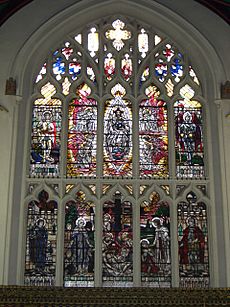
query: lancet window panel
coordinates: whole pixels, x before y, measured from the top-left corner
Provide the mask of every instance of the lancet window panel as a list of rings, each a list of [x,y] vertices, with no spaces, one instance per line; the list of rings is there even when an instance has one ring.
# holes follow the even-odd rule
[[[60,156],[61,142],[60,137],[61,133],[62,111],[62,101],[51,97],[56,94],[56,89],[52,83],[48,82],[41,88],[40,93],[43,97],[35,100],[33,105],[32,126],[31,146],[30,173],[30,177],[58,177],[60,174]]]
[[[26,247],[24,283],[29,286],[55,286],[56,266],[57,238],[57,229],[58,225],[57,220],[58,206],[56,201],[50,199],[48,193],[43,189],[38,195],[38,199],[31,200],[28,205],[27,222]]]
[[[104,117],[104,176],[132,176],[132,109],[130,101],[123,99],[125,93],[125,89],[118,83],[116,86],[112,88],[112,93],[114,94],[114,98],[106,102]]]
[[[188,84],[181,88],[180,92],[183,99],[177,101],[174,105],[175,127],[176,143],[175,141],[176,157],[176,171],[177,177],[182,178],[201,178],[205,176],[204,171],[204,154],[203,133],[203,129],[202,106],[200,102],[192,99],[194,94],[194,91]]]
[[[76,193],[75,199],[68,201],[65,206],[65,224],[64,247],[64,286],[69,287],[90,287],[94,286],[94,265],[95,243],[94,232],[95,234],[95,203],[86,200],[86,196],[81,190]]]
[[[178,223],[178,245],[180,286],[182,287],[195,288],[193,287],[204,288],[209,287],[209,270],[208,247],[208,235],[207,212],[206,204],[202,201],[198,201],[196,194],[193,192],[187,193],[186,202],[180,202],[177,207]]]
[[[90,98],[86,98],[90,95],[91,91],[90,87],[86,83],[82,83],[78,88],[76,92],[78,97],[74,99],[69,103],[68,116],[69,114],[68,127],[67,159],[67,177],[75,177],[83,175],[88,176],[96,175],[96,156],[97,122],[97,100]]]
[[[122,196],[119,192],[115,192],[114,200],[104,202],[103,207],[103,225],[102,248],[102,285],[109,288],[110,286],[129,287],[133,285],[133,223],[132,204],[128,201],[122,201]]]
[[[149,98],[149,99],[141,101],[139,108],[139,133],[140,169],[140,177],[157,177],[168,178],[168,140],[167,113],[167,105],[165,101],[158,99],[158,97],[160,94],[156,86],[152,85],[146,89],[146,94]]]
[[[171,287],[171,263],[170,240],[170,212],[168,202],[161,200],[159,194],[156,192],[152,192],[148,201],[142,201],[140,208],[140,232],[141,242],[140,240],[141,248],[141,278],[142,286],[151,287]]]

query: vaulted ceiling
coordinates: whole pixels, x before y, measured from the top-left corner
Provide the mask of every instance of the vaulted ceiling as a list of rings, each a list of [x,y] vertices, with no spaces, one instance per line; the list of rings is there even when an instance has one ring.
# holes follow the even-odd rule
[[[197,2],[198,2],[214,12],[215,13],[219,15],[223,20],[229,24],[230,24],[230,0],[193,0]],[[20,9],[26,5],[33,1],[34,0],[0,0],[0,25],[2,25],[6,20]]]

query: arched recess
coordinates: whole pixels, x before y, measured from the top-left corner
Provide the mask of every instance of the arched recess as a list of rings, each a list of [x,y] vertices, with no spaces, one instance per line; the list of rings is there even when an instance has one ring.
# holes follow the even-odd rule
[[[23,214],[18,205],[18,194],[24,199],[26,187],[24,183],[18,185],[19,179],[22,173],[24,178],[26,178],[25,170],[27,162],[27,157],[23,155],[28,145],[29,137],[26,133],[30,128],[30,123],[29,116],[31,108],[29,104],[29,97],[31,93],[34,80],[38,67],[40,67],[48,51],[64,39],[66,35],[81,27],[87,23],[100,18],[105,15],[125,12],[132,18],[144,21],[153,26],[161,32],[169,36],[189,54],[194,67],[199,74],[204,90],[207,95],[205,98],[209,101],[209,106],[206,113],[208,126],[206,135],[210,136],[215,127],[210,126],[212,110],[216,108],[213,103],[213,97],[218,96],[218,92],[215,71],[217,71],[220,76],[222,67],[213,48],[203,36],[190,24],[178,15],[159,3],[146,2],[144,3],[136,1],[120,1],[115,3],[114,1],[100,1],[96,4],[92,1],[90,6],[83,1],[75,4],[52,18],[30,37],[15,59],[14,64],[11,70],[11,74],[19,79],[19,93],[23,97],[19,111],[19,120],[18,139],[20,140],[25,138],[25,142],[20,142],[17,153],[17,161],[20,161],[21,166],[17,165],[15,172],[15,181],[13,191],[14,195],[12,205],[12,211],[9,225],[11,225],[9,239],[11,243],[10,255],[8,264],[9,272],[8,279],[10,283],[21,283],[19,265],[21,257],[18,252],[17,246],[20,246],[20,240],[18,241],[14,234],[16,229],[20,229],[21,236],[23,232]],[[213,177],[213,170],[211,165],[209,169],[210,185],[210,194],[213,204],[211,217],[214,227],[213,234],[213,238],[216,238],[215,203],[217,200],[221,201],[221,196],[217,197],[218,192]],[[13,218],[16,213],[20,213],[20,223],[12,223]],[[208,150],[208,159],[212,160],[213,150],[212,146],[207,146]],[[221,255],[215,255],[216,262],[214,271],[216,271],[220,261]],[[18,256],[18,264],[14,262],[13,250]],[[223,234],[223,230],[219,224],[218,232]],[[26,123],[26,129],[21,125],[22,121]],[[142,18],[139,17],[140,8],[143,14]],[[213,250],[217,251],[217,246],[212,246]],[[214,284],[219,284],[215,279],[217,275],[214,279]],[[218,175],[214,178],[218,182]],[[63,190],[59,192],[63,196]],[[220,274],[224,274],[223,269]]]

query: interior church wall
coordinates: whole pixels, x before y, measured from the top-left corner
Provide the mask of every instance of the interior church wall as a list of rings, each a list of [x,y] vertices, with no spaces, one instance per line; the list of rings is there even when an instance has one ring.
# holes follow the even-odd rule
[[[229,136],[230,126],[230,101],[221,99],[221,85],[230,79],[230,59],[229,55],[230,45],[230,32],[229,25],[211,11],[192,0],[127,1],[123,0],[96,1],[52,0],[35,0],[20,10],[6,21],[0,28],[0,60],[1,64],[0,77],[0,210],[0,240],[1,244],[0,263],[0,284],[21,284],[21,269],[20,271],[22,232],[23,225],[24,207],[21,203],[21,194],[24,187],[22,176],[27,158],[24,153],[25,146],[28,142],[28,130],[29,99],[33,86],[33,79],[49,49],[59,43],[68,31],[78,25],[83,24],[84,18],[90,21],[99,18],[103,15],[116,14],[126,14],[142,20],[149,19],[153,24],[156,19],[157,27],[176,40],[189,54],[193,63],[204,81],[204,92],[208,101],[208,113],[210,126],[207,130],[208,139],[207,144],[209,148],[208,156],[212,158],[214,162],[209,169],[209,176],[213,178],[210,193],[212,200],[211,223],[218,226],[213,228],[210,235],[215,241],[212,257],[213,286],[230,286],[230,265],[227,260],[230,255],[230,218],[229,214],[230,180],[230,164],[228,156],[230,149]],[[5,95],[6,81],[11,77],[16,80],[17,88],[16,95]],[[209,84],[214,85],[210,89]]]

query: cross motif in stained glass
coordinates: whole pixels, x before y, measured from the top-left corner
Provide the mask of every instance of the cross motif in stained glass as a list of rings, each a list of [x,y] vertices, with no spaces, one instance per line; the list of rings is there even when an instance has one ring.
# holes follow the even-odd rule
[[[109,40],[114,40],[113,43],[114,48],[118,51],[119,51],[123,48],[124,44],[123,40],[126,40],[131,38],[131,32],[123,29],[125,25],[121,20],[117,19],[112,24],[114,30],[110,30],[106,32],[106,38],[111,39]]]

